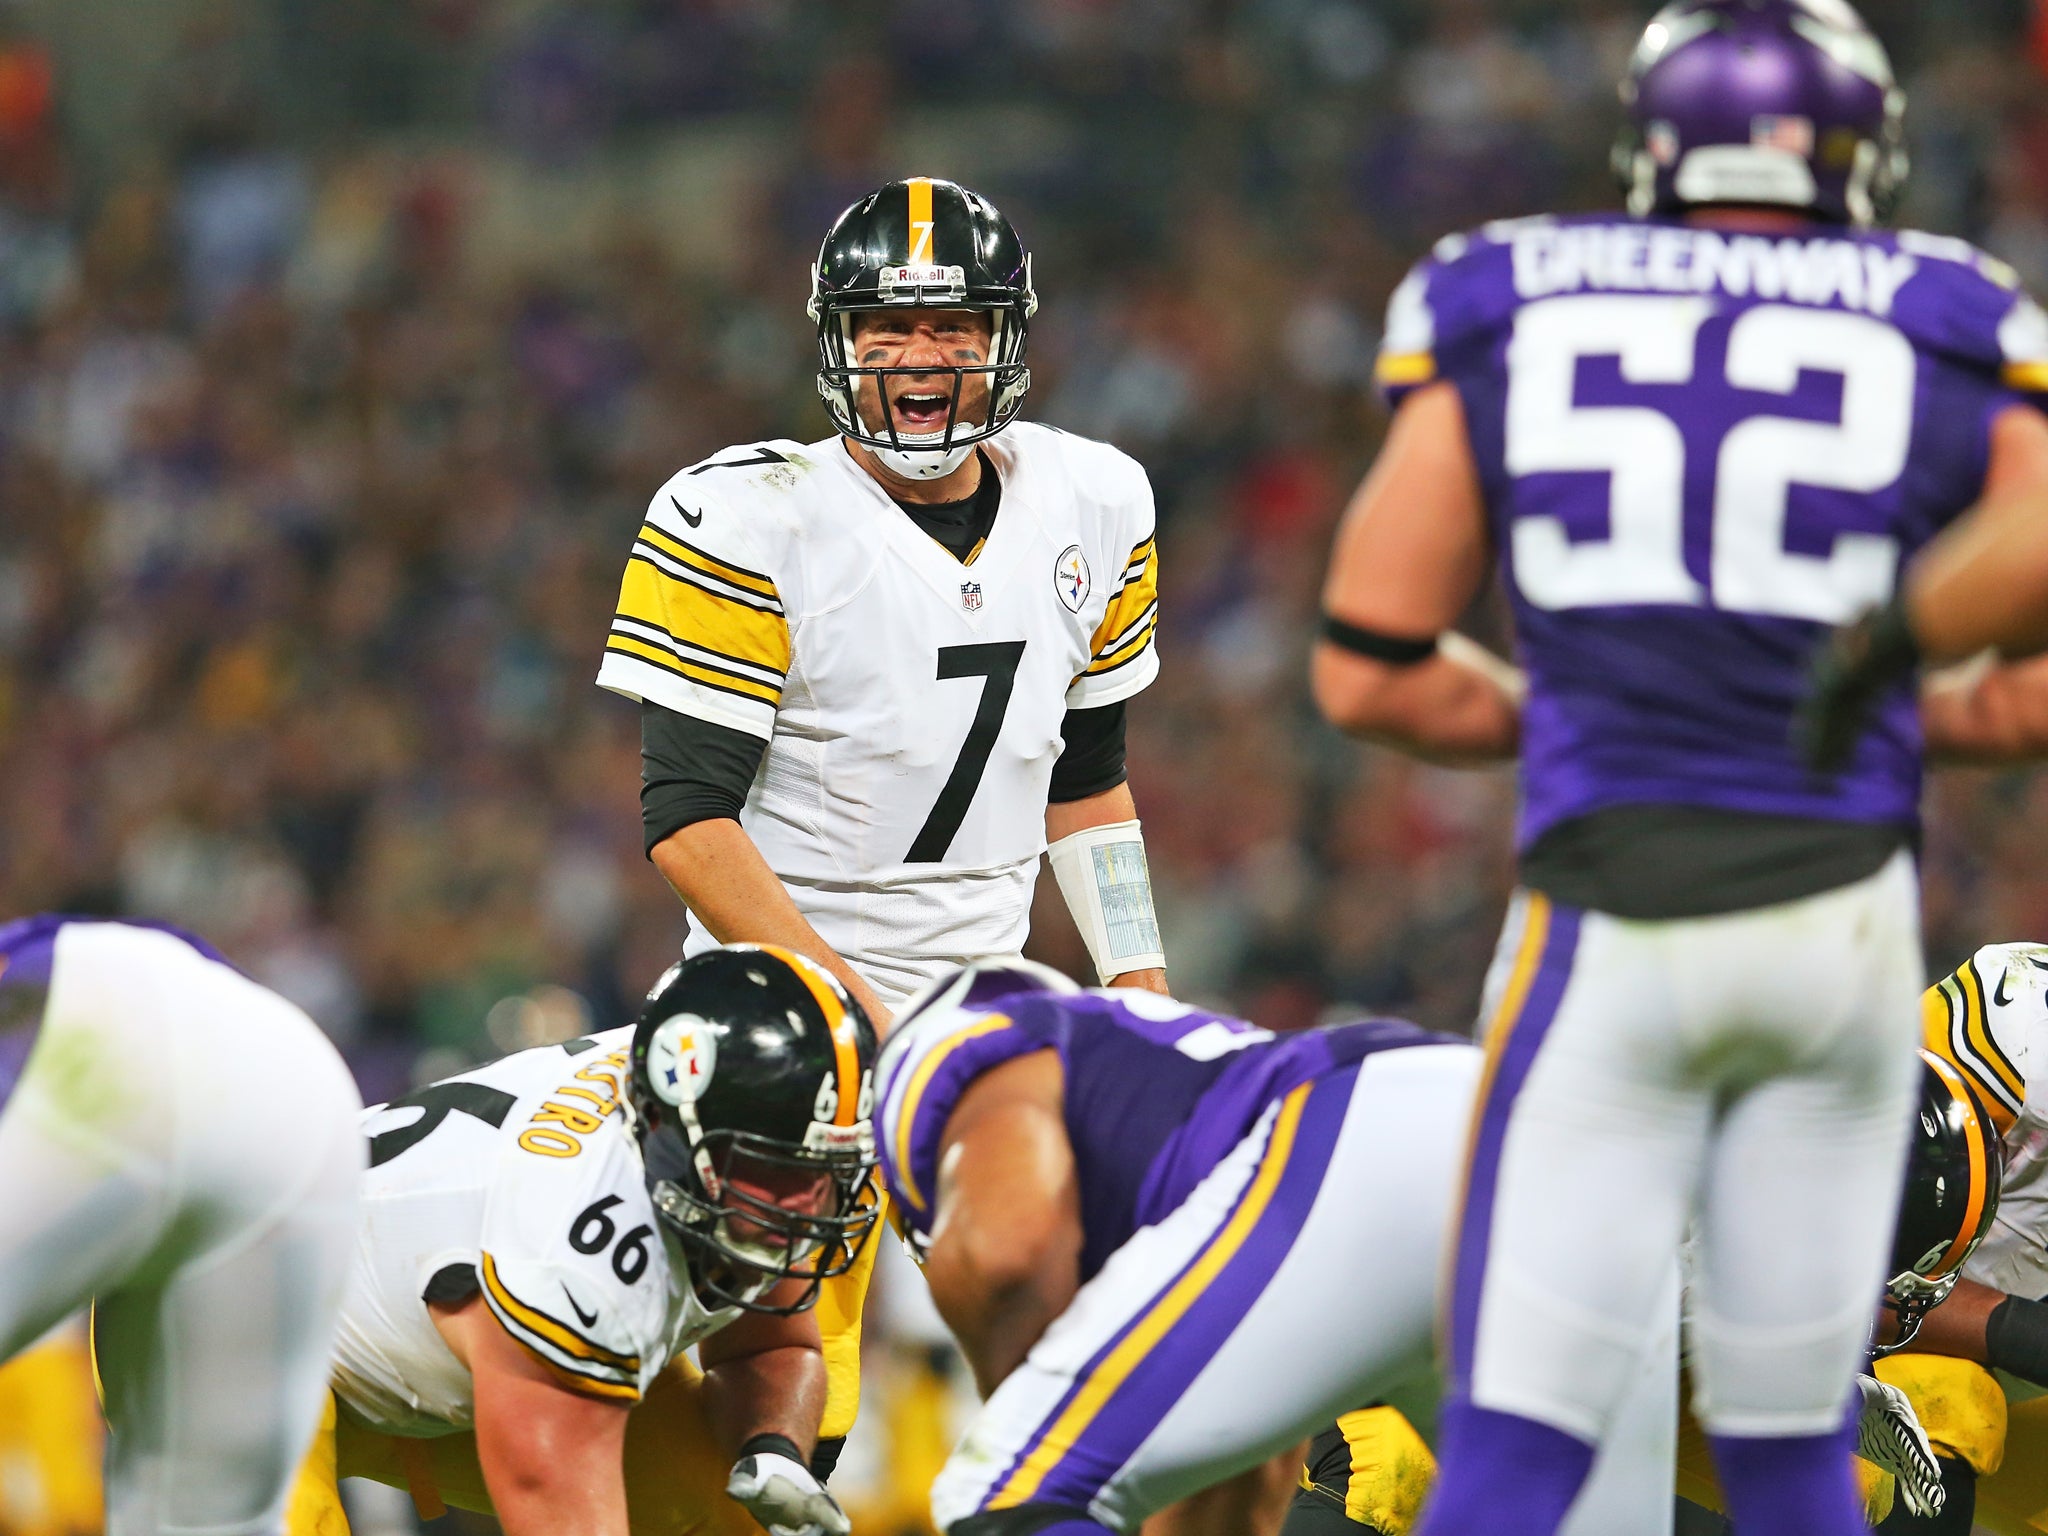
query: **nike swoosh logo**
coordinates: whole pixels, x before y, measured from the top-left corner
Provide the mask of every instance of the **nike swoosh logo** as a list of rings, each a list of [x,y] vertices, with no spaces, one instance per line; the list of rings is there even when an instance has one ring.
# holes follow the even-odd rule
[[[2012,1000],[2006,993],[2006,989],[2009,978],[2009,972],[2002,972],[1994,989],[1993,998],[1994,1003],[1999,1006],[2009,1006]]]
[[[568,1300],[572,1310],[584,1327],[588,1328],[594,1327],[598,1320],[597,1315],[593,1313],[586,1313],[574,1297],[564,1286],[564,1293]]]
[[[694,528],[701,525],[704,515],[701,511],[693,512],[685,508],[673,494],[670,500],[678,513],[688,525]]]

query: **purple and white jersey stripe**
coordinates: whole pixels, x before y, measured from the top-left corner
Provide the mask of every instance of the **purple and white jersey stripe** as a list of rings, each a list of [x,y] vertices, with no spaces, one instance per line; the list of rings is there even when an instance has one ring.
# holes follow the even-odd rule
[[[1087,1280],[1135,1232],[1175,1209],[1279,1100],[1301,1085],[1344,1070],[1377,1051],[1445,1042],[1447,1038],[1399,1021],[1369,1020],[1281,1036],[1240,1021],[1136,990],[994,992],[979,986],[964,998],[911,1016],[891,1037],[881,1059],[878,1125],[883,1172],[909,1231],[927,1237],[933,1223],[939,1155],[947,1121],[963,1093],[979,1076],[1011,1059],[1042,1049],[1056,1049],[1065,1075],[1065,1124],[1077,1162],[1084,1236],[1080,1275]]]
[[[50,987],[57,936],[67,924],[116,922],[170,933],[210,960],[227,965],[225,958],[204,940],[170,925],[152,922],[42,914],[0,924],[0,1105],[4,1105],[22,1074],[35,1041],[42,1014],[42,996]]]
[[[1911,687],[1898,685],[1843,773],[1816,777],[1794,759],[1788,728],[1819,633],[1886,599],[1909,558],[1981,493],[1991,420],[2016,403],[2048,404],[2048,320],[2003,266],[1958,240],[1812,226],[1782,237],[1607,215],[1514,221],[1443,241],[1395,293],[1377,374],[1391,401],[1441,378],[1457,387],[1530,682],[1523,729],[1523,846],[1557,823],[1617,804],[1666,804],[1904,826],[1917,820],[1921,741]]]

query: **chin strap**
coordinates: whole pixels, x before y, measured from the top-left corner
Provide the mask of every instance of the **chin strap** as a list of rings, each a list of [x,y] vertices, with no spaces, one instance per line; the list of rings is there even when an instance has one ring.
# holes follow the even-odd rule
[[[894,473],[906,479],[923,480],[942,478],[961,467],[977,446],[976,441],[945,450],[902,450],[894,448],[869,446],[880,461]]]

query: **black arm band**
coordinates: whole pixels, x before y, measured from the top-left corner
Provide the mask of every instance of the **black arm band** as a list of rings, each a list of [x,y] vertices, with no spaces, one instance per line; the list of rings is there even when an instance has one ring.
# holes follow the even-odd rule
[[[1404,667],[1416,665],[1429,659],[1438,652],[1438,639],[1434,636],[1422,639],[1390,635],[1351,624],[1326,614],[1322,620],[1322,635],[1325,640],[1343,649],[1389,666]]]
[[[1126,703],[1121,701],[1108,705],[1067,710],[1062,727],[1063,749],[1053,768],[1048,790],[1048,803],[1067,803],[1103,793],[1126,780]]]
[[[766,751],[767,742],[751,734],[649,703],[642,703],[642,806],[644,852],[652,849],[675,832],[701,821],[739,816]]]
[[[2048,1303],[2009,1296],[1990,1313],[1986,1325],[1986,1353],[1988,1364],[2038,1386],[2048,1387]]]
[[[765,1432],[750,1437],[740,1448],[739,1459],[761,1454],[779,1454],[802,1466],[808,1466],[808,1460],[793,1440],[779,1433]]]

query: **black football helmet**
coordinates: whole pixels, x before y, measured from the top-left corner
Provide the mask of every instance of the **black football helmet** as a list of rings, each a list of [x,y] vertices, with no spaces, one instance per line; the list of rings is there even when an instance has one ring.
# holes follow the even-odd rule
[[[876,1223],[879,1201],[872,1117],[877,1038],[869,1019],[827,970],[794,952],[774,946],[733,945],[695,956],[669,969],[650,994],[633,1036],[630,1097],[651,1198],[690,1258],[693,1281],[705,1303],[784,1315],[812,1306],[821,1281],[848,1272]],[[764,1299],[780,1282],[793,1278],[806,1283],[794,1301],[771,1305]]]
[[[1037,307],[1029,256],[1010,221],[984,197],[951,181],[920,177],[886,184],[843,211],[825,237],[813,270],[808,314],[817,327],[821,364],[816,385],[834,424],[842,434],[884,455],[891,468],[912,478],[931,478],[956,468],[975,444],[994,435],[1014,420],[1031,383],[1024,361],[1029,322]],[[901,306],[987,311],[993,324],[988,363],[947,369],[858,367],[851,350],[855,314]],[[952,373],[952,396],[943,432],[900,431],[883,382],[888,375],[941,376]],[[959,419],[965,384],[970,373],[988,376],[989,418],[979,424]],[[882,398],[883,426],[871,431],[856,409],[857,380],[873,376]]]
[[[1916,1335],[1927,1312],[1944,1300],[1956,1285],[1962,1266],[1989,1228],[1998,1206],[2002,1182],[2001,1145],[1986,1111],[1955,1066],[1934,1054],[1922,1049],[1923,1081],[1884,1302],[1898,1317],[1894,1342],[1872,1349],[1881,1356],[1905,1347]]]

